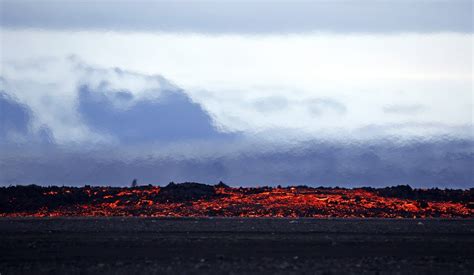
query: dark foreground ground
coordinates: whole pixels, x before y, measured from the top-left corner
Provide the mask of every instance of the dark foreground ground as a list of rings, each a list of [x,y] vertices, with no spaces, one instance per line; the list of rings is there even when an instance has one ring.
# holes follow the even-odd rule
[[[474,220],[327,219],[205,218],[2,218],[0,222],[0,274],[40,274],[44,273],[63,274],[196,274],[207,273],[230,274],[255,273],[262,274],[273,273],[288,274],[375,273],[474,274]]]

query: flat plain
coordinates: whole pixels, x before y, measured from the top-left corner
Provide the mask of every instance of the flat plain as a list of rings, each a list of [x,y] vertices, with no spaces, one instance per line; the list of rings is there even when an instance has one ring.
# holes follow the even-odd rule
[[[296,219],[282,218],[192,218],[88,217],[71,218],[0,218],[0,274],[7,274],[244,274],[334,274],[338,273],[399,274],[413,273],[432,274],[474,274],[474,219],[445,220],[441,219],[325,219],[303,218]]]

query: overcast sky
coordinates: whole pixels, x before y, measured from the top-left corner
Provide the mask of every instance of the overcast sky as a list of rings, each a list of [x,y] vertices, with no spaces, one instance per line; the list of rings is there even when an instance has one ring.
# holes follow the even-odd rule
[[[0,184],[92,184],[123,185],[137,177],[141,183],[165,184],[169,181],[226,181],[234,185],[257,185],[296,184],[344,186],[410,184],[414,186],[474,187],[473,84],[473,1],[205,1],[1,1],[0,32],[0,149],[4,152],[0,157]]]

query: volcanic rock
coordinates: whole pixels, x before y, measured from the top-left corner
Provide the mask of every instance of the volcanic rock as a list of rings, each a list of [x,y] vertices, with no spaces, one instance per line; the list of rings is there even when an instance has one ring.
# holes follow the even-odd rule
[[[229,186],[221,181],[219,183],[214,186],[217,188],[230,188]]]
[[[161,189],[159,195],[159,200],[163,202],[179,202],[192,201],[202,199],[207,199],[217,197],[214,187],[209,185],[199,183],[189,182],[178,184],[172,182]]]

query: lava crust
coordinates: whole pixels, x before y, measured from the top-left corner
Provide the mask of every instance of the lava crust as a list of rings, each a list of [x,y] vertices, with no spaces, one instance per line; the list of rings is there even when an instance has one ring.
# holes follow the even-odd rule
[[[177,217],[206,217],[210,216],[233,217],[348,217],[361,218],[366,217],[389,218],[474,218],[473,199],[474,189],[465,190],[439,189],[413,189],[407,185],[379,189],[371,188],[359,188],[353,189],[298,186],[294,187],[280,187],[234,188],[221,183],[214,186],[196,183],[187,183],[177,184],[171,183],[164,187],[153,186],[121,187],[59,187],[55,186],[43,187],[33,185],[4,187],[0,188],[0,216],[6,217],[25,216],[124,216]]]

